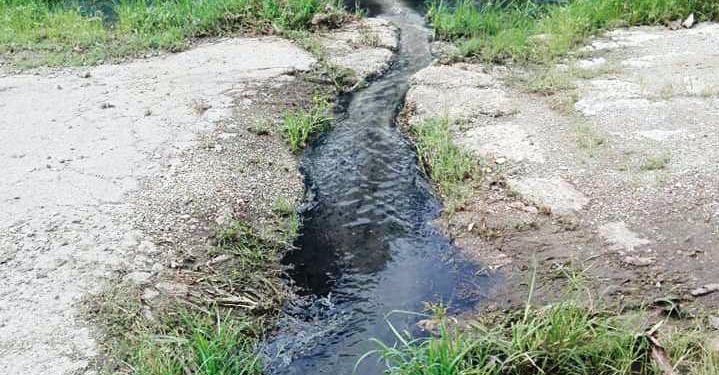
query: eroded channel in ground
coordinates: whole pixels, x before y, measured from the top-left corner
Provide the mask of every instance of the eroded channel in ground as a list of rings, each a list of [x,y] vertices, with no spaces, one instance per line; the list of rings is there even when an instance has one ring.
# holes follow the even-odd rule
[[[366,88],[344,99],[345,107],[333,130],[317,141],[304,153],[302,163],[309,193],[303,211],[303,230],[297,242],[297,250],[289,254],[283,261],[291,267],[290,276],[307,299],[306,304],[298,303],[287,309],[290,316],[280,321],[280,332],[266,347],[268,372],[274,374],[351,374],[358,358],[373,348],[369,338],[375,338],[391,343],[395,340],[384,317],[393,311],[422,311],[424,302],[440,302],[452,308],[462,308],[476,301],[491,277],[479,274],[472,264],[455,259],[451,243],[434,229],[430,222],[438,214],[439,204],[418,166],[414,148],[394,125],[394,119],[406,93],[410,76],[430,63],[429,36],[422,14],[411,5],[394,0],[386,0],[368,7],[378,16],[389,20],[400,29],[400,47],[392,70]],[[389,319],[398,330],[415,331],[416,315],[394,312]],[[375,357],[362,362],[355,373],[366,375],[382,373]]]

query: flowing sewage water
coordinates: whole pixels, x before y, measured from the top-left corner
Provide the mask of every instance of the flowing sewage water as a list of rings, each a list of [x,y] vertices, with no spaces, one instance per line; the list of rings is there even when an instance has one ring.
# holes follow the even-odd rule
[[[408,88],[410,76],[430,63],[429,34],[423,15],[413,4],[395,0],[377,0],[371,4],[361,4],[374,15],[391,21],[400,31],[400,46],[391,70],[362,90],[343,98],[344,108],[332,130],[314,142],[303,154],[302,165],[308,190],[303,210],[303,229],[297,241],[297,250],[288,254],[282,262],[291,266],[289,274],[306,298],[287,307],[287,318],[281,319],[278,334],[267,343],[264,349],[268,374],[319,374],[350,375],[359,357],[373,348],[369,338],[376,338],[392,344],[395,340],[385,318],[387,314],[396,311],[422,311],[424,302],[440,302],[451,307],[462,308],[474,303],[493,278],[488,275],[478,275],[474,264],[456,259],[451,243],[434,229],[430,221],[438,214],[440,206],[417,163],[414,147],[396,127],[394,121]],[[416,315],[395,312],[387,319],[399,330],[415,331]],[[382,371],[376,358],[363,361],[355,372],[359,375],[380,375]]]
[[[458,309],[472,305],[493,280],[491,275],[478,275],[474,264],[457,259],[450,242],[432,227],[431,221],[438,213],[440,206],[417,163],[414,147],[396,128],[394,121],[409,85],[409,77],[430,63],[429,34],[419,3],[403,2],[420,0],[361,0],[359,5],[372,15],[391,21],[400,31],[399,48],[391,70],[362,90],[341,98],[342,107],[333,130],[314,142],[303,154],[302,165],[308,191],[302,211],[303,228],[296,244],[298,250],[288,254],[283,261],[291,267],[289,274],[305,298],[290,302],[278,326],[278,333],[263,347],[267,373],[280,375],[352,374],[356,361],[373,347],[369,339],[373,337],[391,344],[395,339],[388,322],[398,329],[420,334],[416,328],[417,315],[402,313],[388,314],[394,311],[422,311],[424,302],[439,302]],[[68,4],[78,5],[84,14],[99,14],[112,22],[114,15],[111,9],[118,0],[63,0]],[[382,370],[375,357],[361,362],[356,371],[356,375],[380,375]]]

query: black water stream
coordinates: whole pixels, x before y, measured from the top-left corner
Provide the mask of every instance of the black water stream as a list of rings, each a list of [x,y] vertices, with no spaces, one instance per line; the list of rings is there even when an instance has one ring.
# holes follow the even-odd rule
[[[302,297],[290,302],[278,324],[277,334],[267,341],[263,349],[267,373],[274,375],[313,375],[318,374],[351,375],[358,359],[374,347],[369,339],[375,338],[389,344],[396,342],[389,323],[399,330],[422,336],[415,323],[422,318],[412,312],[423,311],[425,302],[440,302],[453,309],[467,308],[475,303],[493,280],[490,275],[480,274],[473,263],[458,259],[452,245],[430,224],[439,212],[440,204],[418,165],[414,148],[395,125],[395,117],[404,100],[410,76],[430,63],[429,34],[420,5],[406,0],[364,0],[359,3],[369,14],[389,20],[400,29],[400,45],[391,70],[362,90],[339,99],[340,109],[334,129],[313,142],[302,156],[302,169],[306,179],[307,195],[302,208],[303,228],[296,244],[297,250],[289,253],[283,261],[292,268],[288,272]],[[69,4],[79,4],[85,14],[101,14],[111,20],[113,0],[67,0]],[[356,375],[380,375],[383,368],[374,356],[362,362],[356,370]]]
[[[440,206],[417,163],[415,149],[395,125],[395,118],[407,91],[410,76],[430,63],[429,34],[423,15],[415,5],[397,0],[376,0],[371,4],[365,4],[374,15],[389,20],[401,30],[400,47],[391,70],[365,88],[340,100],[344,105],[333,130],[314,142],[303,154],[302,165],[308,191],[302,212],[303,228],[296,244],[297,250],[287,255],[283,262],[291,266],[289,274],[305,299],[287,306],[287,318],[281,319],[278,334],[268,342],[265,351],[268,374],[319,374],[350,375],[359,356],[374,348],[369,338],[376,338],[391,344],[396,342],[385,317],[398,329],[421,334],[416,328],[417,315],[394,311],[423,311],[423,302],[440,302],[452,308],[460,309],[475,303],[491,279],[489,275],[478,275],[473,263],[459,260],[447,238],[438,233],[430,222],[438,213]],[[383,371],[375,357],[361,362],[356,373],[360,375],[379,375]]]

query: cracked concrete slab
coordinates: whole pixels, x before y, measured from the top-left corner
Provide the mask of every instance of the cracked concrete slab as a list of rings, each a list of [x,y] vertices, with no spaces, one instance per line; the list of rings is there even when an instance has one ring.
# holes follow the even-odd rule
[[[523,129],[521,125],[505,124],[481,126],[470,129],[457,138],[458,143],[484,157],[503,157],[518,162],[526,161],[538,163],[544,162],[544,159],[541,147],[533,142],[532,137]]]
[[[632,47],[639,46],[645,43],[662,37],[660,33],[648,32],[646,30],[654,30],[657,28],[646,27],[648,28],[637,28],[612,30],[606,34],[606,38],[596,39],[589,45],[583,48],[585,50],[601,50],[614,49],[622,47]]]
[[[386,20],[378,18],[366,18],[361,20],[344,25],[341,29],[329,32],[319,37],[318,42],[322,50],[330,62],[338,66],[354,71],[360,80],[369,78],[374,75],[380,74],[389,69],[390,63],[399,42],[399,33],[396,27]]]
[[[480,88],[489,87],[497,83],[493,76],[483,72],[475,66],[467,64],[456,64],[452,66],[440,65],[432,65],[421,70],[411,77],[410,84],[416,86],[420,85],[447,88],[452,88],[468,86]]]
[[[492,78],[476,69],[469,69],[463,63],[451,66],[430,66],[416,73],[411,80],[412,83],[405,100],[413,105],[414,112],[410,122],[420,121],[429,117],[448,117],[453,120],[458,121],[469,120],[476,117],[483,116],[496,117],[510,115],[516,110],[516,105],[504,91],[496,86]]]
[[[164,175],[177,166],[179,155],[198,143],[198,134],[213,128],[215,122],[233,116],[233,99],[244,90],[241,82],[264,82],[277,85],[292,78],[286,74],[309,69],[315,61],[309,54],[284,39],[271,38],[229,39],[203,45],[187,52],[120,65],[108,65],[76,70],[71,69],[36,75],[10,75],[0,78],[3,109],[0,118],[0,166],[4,174],[0,184],[0,265],[0,368],[8,374],[59,375],[85,373],[97,351],[90,328],[78,316],[77,304],[86,293],[96,290],[109,273],[124,269],[133,270],[129,277],[144,282],[158,270],[150,255],[156,250],[146,244],[148,234],[135,229],[131,199],[143,180]]]

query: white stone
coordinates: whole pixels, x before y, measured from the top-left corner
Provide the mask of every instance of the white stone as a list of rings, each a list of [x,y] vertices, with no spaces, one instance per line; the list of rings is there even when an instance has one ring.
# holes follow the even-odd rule
[[[634,251],[638,247],[652,243],[647,239],[641,238],[638,234],[630,230],[627,226],[625,222],[612,222],[602,225],[599,229],[599,233],[605,240],[605,241],[613,246],[615,250],[622,250],[630,252]]]
[[[607,61],[605,58],[601,57],[596,57],[598,58],[593,58],[581,60],[577,61],[576,65],[578,68],[585,69],[591,69],[596,68],[606,63]]]
[[[576,212],[582,209],[589,201],[589,199],[567,182],[559,178],[554,178],[550,179],[544,178],[527,178],[519,180],[510,179],[509,184],[510,188],[535,203],[549,207],[554,213],[565,214]]]

